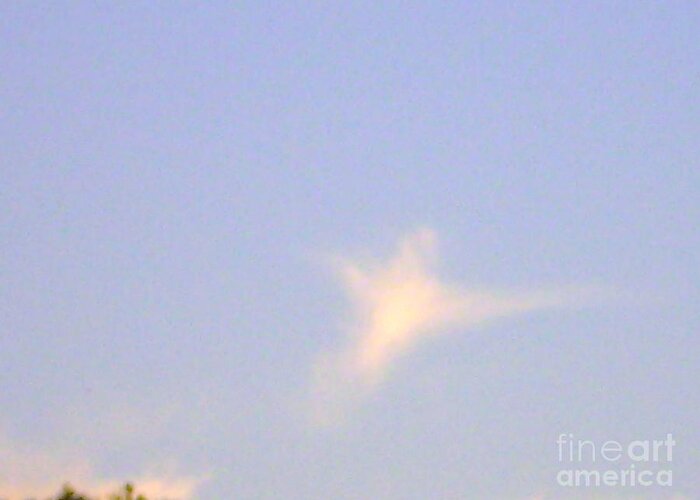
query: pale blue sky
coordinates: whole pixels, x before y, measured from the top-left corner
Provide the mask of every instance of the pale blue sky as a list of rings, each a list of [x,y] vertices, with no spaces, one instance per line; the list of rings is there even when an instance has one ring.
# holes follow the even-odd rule
[[[3,2],[0,6],[0,439],[7,450],[1,463],[42,454],[49,463],[87,460],[95,478],[128,478],[148,475],[209,476],[194,498],[328,499],[525,498],[544,491],[566,498],[555,486],[555,437],[562,431],[593,439],[659,439],[672,431],[678,442],[674,492],[700,496],[700,345],[699,328],[700,222],[700,7],[694,2],[629,2],[278,2],[210,2],[207,6],[173,2]],[[610,286],[618,296],[579,310],[546,311],[430,342],[399,361],[387,383],[334,429],[316,429],[303,415],[313,364],[319,353],[342,342],[348,303],[326,260],[329,255],[389,257],[397,240],[420,227],[432,228],[439,240],[441,277],[467,287]],[[0,485],[14,482],[0,471]]]

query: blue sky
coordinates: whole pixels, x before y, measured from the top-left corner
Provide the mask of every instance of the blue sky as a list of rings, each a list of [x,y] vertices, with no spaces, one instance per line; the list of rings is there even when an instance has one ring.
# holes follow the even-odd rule
[[[98,488],[114,480],[139,479],[158,494],[218,498],[591,498],[593,494],[663,498],[700,495],[698,284],[700,280],[699,192],[700,8],[692,2],[535,2],[529,5],[489,2],[184,3],[127,2],[118,4],[5,2],[0,11],[0,496],[53,488],[66,479]],[[594,440],[661,439],[671,432],[678,442],[673,489],[577,491],[557,490],[556,438],[561,431]],[[380,357],[377,383],[352,360],[359,346],[386,338],[373,319],[395,309],[417,313],[392,330],[392,354]],[[330,426],[313,418],[320,363],[331,367],[334,418]],[[527,311],[499,308],[486,323],[473,322],[475,309],[442,307],[484,294],[502,304],[531,304]],[[410,244],[420,234],[430,234],[427,246]],[[369,286],[356,290],[347,270]]]

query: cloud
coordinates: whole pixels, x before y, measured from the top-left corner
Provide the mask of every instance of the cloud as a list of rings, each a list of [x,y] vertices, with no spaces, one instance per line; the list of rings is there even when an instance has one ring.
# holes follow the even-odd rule
[[[164,475],[160,476],[152,475],[144,475],[131,479],[140,494],[142,494],[151,499],[188,500],[194,497],[194,493],[197,487],[208,479],[207,477],[180,477],[173,475]],[[82,489],[88,492],[94,492],[100,495],[108,495],[123,485],[123,481],[115,481],[103,480],[86,484]]]
[[[322,353],[314,366],[314,415],[322,421],[332,420],[348,406],[372,392],[387,376],[397,360],[415,349],[420,343],[447,333],[461,332],[495,321],[534,311],[553,309],[585,301],[590,290],[567,288],[513,291],[462,288],[442,280],[436,272],[437,263],[436,236],[432,230],[423,228],[400,240],[395,254],[385,262],[362,264],[346,259],[335,259],[336,267],[344,287],[353,302],[353,316],[345,344],[335,351]]]
[[[38,450],[15,443],[0,428],[0,499],[7,500],[54,496],[63,484],[69,482],[81,491],[96,495],[105,496],[116,491],[125,481],[98,475],[88,460],[76,457],[75,453],[67,450]],[[182,476],[161,469],[151,474],[144,474],[128,478],[137,487],[137,491],[155,500],[169,499],[174,500],[187,500],[192,498],[197,487],[208,479],[208,476]]]

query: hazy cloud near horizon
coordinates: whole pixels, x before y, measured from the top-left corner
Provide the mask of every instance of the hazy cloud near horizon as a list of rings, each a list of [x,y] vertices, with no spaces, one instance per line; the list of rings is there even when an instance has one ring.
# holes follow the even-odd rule
[[[96,464],[100,463],[100,459],[79,445],[56,444],[37,448],[17,439],[13,439],[9,432],[0,424],[0,499],[17,500],[55,495],[63,483],[69,483],[80,491],[95,495],[105,496],[115,492],[128,480],[134,484],[138,492],[154,499],[187,500],[194,498],[197,488],[211,478],[209,474],[182,473],[176,459],[163,463],[154,461],[136,466],[128,478],[103,473]],[[85,435],[86,440],[92,439],[103,442],[109,442],[115,449],[119,449],[119,439],[111,429],[99,436]],[[103,421],[103,427],[110,428],[110,422]]]

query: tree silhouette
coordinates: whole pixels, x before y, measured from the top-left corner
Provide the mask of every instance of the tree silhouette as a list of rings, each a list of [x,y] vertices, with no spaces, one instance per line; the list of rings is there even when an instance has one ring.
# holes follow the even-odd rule
[[[69,484],[64,484],[62,491],[58,497],[56,497],[56,500],[93,500],[88,497],[82,494],[76,492],[76,490]]]
[[[108,500],[149,500],[143,494],[136,494],[134,486],[130,483],[126,483],[119,491],[108,496]],[[91,497],[82,493],[78,493],[70,484],[66,484],[59,495],[54,499],[49,500],[97,500],[97,497]]]

